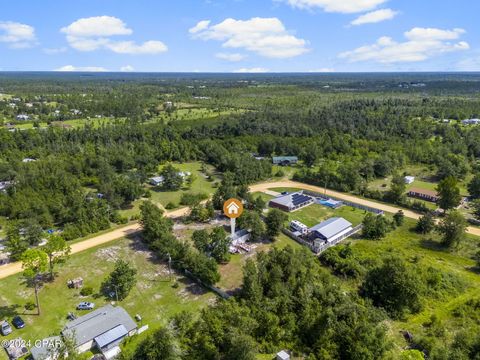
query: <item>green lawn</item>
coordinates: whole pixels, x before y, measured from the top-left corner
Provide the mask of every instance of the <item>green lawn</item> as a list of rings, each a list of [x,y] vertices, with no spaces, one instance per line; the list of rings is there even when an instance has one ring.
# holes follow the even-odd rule
[[[135,287],[127,298],[119,303],[127,310],[132,317],[139,313],[142,317],[142,324],[148,324],[151,329],[166,324],[170,316],[182,310],[187,310],[195,312],[215,300],[215,296],[182,276],[175,275],[170,279],[167,266],[156,259],[139,241],[124,238],[104,246],[93,248],[78,254],[72,255],[66,264],[58,267],[58,276],[55,281],[44,286],[40,292],[41,316],[34,315],[24,309],[26,302],[34,300],[33,290],[23,284],[21,275],[17,275],[4,279],[0,283],[0,318],[10,320],[16,314],[21,314],[27,325],[24,329],[16,330],[7,338],[15,338],[20,336],[25,340],[36,340],[58,333],[67,321],[66,316],[69,311],[73,311],[80,315],[86,312],[75,311],[76,304],[82,301],[92,301],[99,307],[107,303],[107,299],[100,295],[81,297],[78,290],[68,289],[66,285],[66,280],[80,276],[84,278],[85,286],[92,286],[97,294],[101,283],[113,267],[115,259],[120,258],[126,259],[138,269],[137,282]],[[6,358],[6,354],[2,350],[0,358]],[[176,282],[178,287],[172,286]],[[149,329],[146,334],[151,333]]]
[[[354,226],[360,224],[367,212],[359,209],[348,206],[343,206],[340,208],[335,210],[318,204],[314,204],[288,214],[290,222],[292,220],[297,220],[310,227],[319,223],[332,217],[342,217],[351,222]]]
[[[420,235],[411,230],[415,225],[415,221],[407,218],[403,225],[387,235],[384,239],[376,241],[370,240],[350,240],[354,251],[360,258],[376,263],[382,258],[390,254],[400,256],[411,262],[419,262],[422,267],[431,266],[447,274],[457,277],[467,285],[465,291],[458,295],[448,295],[439,299],[428,298],[424,302],[424,310],[417,314],[409,315],[404,319],[388,323],[390,332],[398,348],[406,345],[399,330],[407,330],[412,332],[415,337],[419,337],[428,330],[423,324],[429,320],[432,315],[436,315],[442,322],[443,327],[447,333],[454,335],[454,329],[458,330],[458,324],[453,326],[455,319],[451,311],[468,300],[480,297],[480,275],[471,269],[476,265],[471,258],[472,254],[478,250],[479,244],[478,238],[469,235],[458,250],[448,251],[439,246],[439,235],[434,233],[426,236]],[[346,279],[344,284],[355,292],[359,284]]]
[[[149,185],[146,185],[146,189],[151,189],[151,201],[161,207],[165,207],[169,202],[174,203],[178,208],[180,205],[180,200],[183,193],[205,193],[209,195],[213,194],[215,190],[214,183],[219,180],[215,174],[213,177],[213,181],[209,181],[201,171],[201,163],[197,162],[193,162],[191,163],[181,163],[183,164],[173,163],[173,166],[183,171],[187,171],[195,175],[196,179],[192,184],[191,188],[184,187],[177,191],[166,191],[158,190]],[[134,202],[131,208],[119,211],[123,216],[130,217],[139,214],[139,205],[145,198]],[[207,166],[210,173],[214,174],[214,170],[212,166]],[[161,166],[158,170],[161,171]]]
[[[223,109],[195,108],[181,108],[183,109],[178,109],[169,115],[168,113],[164,112],[154,118],[150,121],[162,121],[166,122],[177,121],[208,120],[217,118],[221,116],[226,116],[234,114],[241,114],[246,110],[238,109]]]

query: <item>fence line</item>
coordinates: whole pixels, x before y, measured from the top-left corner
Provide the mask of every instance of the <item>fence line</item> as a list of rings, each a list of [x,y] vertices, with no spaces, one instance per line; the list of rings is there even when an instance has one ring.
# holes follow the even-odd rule
[[[302,245],[307,246],[314,254],[318,255],[327,249],[331,247],[336,245],[347,238],[359,232],[363,228],[363,224],[359,224],[353,228],[348,232],[331,242],[320,244],[316,244],[312,242],[307,241],[300,237],[294,234],[293,232],[286,228],[283,228],[282,231],[283,233]]]
[[[349,201],[338,198],[333,196],[329,196],[316,192],[308,190],[303,190],[303,194],[311,196],[313,197],[320,198],[323,200],[333,199],[334,200],[339,201],[348,206],[349,206],[370,212],[371,212],[378,215],[383,215],[384,213],[382,210],[375,208],[363,205]]]
[[[185,275],[202,286],[209,289],[224,299],[228,299],[232,296],[230,295],[224,291],[212,285],[207,284],[195,276],[189,271],[185,268],[183,271]]]

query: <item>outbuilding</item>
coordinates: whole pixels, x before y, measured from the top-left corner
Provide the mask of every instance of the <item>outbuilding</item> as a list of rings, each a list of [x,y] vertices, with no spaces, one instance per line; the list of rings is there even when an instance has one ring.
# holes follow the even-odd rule
[[[297,193],[286,194],[273,199],[269,201],[269,206],[273,208],[277,208],[289,212],[297,210],[312,204],[315,202],[314,198],[310,196],[302,194],[304,192],[295,192]]]
[[[343,236],[349,232],[352,228],[352,224],[344,218],[340,217],[333,217],[314,226],[310,230],[310,236],[311,240],[319,239],[326,242],[332,242]]]
[[[275,165],[287,166],[289,165],[296,164],[298,161],[298,157],[296,156],[275,156],[277,157],[272,157],[272,163]]]
[[[411,197],[417,198],[428,201],[436,203],[439,199],[438,193],[436,191],[432,190],[416,188],[411,188],[407,194]]]

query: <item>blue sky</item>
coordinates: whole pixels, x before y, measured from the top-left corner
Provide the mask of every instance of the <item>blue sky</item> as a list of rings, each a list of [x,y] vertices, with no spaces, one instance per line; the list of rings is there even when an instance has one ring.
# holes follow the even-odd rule
[[[17,0],[3,3],[0,15],[0,69],[4,71],[19,71],[84,70],[177,72],[228,72],[393,71],[480,71],[480,28],[477,24],[480,2],[469,0],[310,0],[180,0],[173,1],[120,0]]]

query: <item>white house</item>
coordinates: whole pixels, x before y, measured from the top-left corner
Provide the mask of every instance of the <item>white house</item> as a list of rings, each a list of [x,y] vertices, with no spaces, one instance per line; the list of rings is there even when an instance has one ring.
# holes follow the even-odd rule
[[[468,119],[462,120],[462,124],[465,125],[476,125],[480,124],[480,119],[475,118],[473,119]]]
[[[163,185],[164,177],[162,176],[157,176],[149,179],[150,184],[154,186],[160,186],[162,183]]]
[[[21,121],[28,121],[30,117],[29,116],[29,115],[24,114],[20,114],[16,116],[16,120]]]
[[[415,181],[415,177],[413,176],[405,176],[404,178],[404,182],[407,184],[411,184]]]

